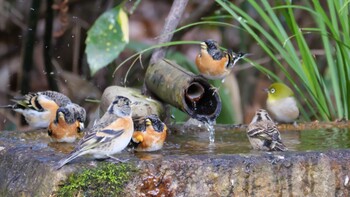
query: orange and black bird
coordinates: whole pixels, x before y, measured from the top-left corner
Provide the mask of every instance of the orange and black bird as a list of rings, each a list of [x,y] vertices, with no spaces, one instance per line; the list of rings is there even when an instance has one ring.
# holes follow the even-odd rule
[[[99,159],[103,159],[110,158],[116,160],[114,161],[122,162],[124,161],[114,157],[113,154],[119,153],[125,148],[126,148],[131,139],[134,130],[133,121],[131,117],[132,113],[131,106],[131,101],[126,97],[121,96],[117,96],[110,105],[105,113],[94,125],[94,126],[86,131],[84,136],[79,142],[76,148],[66,157],[60,160],[56,168],[57,169],[61,168],[62,166],[76,158],[87,154],[91,154],[94,158]]]
[[[242,52],[236,54],[232,52],[232,50],[225,51],[221,51],[216,41],[209,39],[200,44],[201,48],[199,53],[196,58],[196,65],[201,75],[205,78],[215,80],[219,79],[224,80],[225,78],[231,71],[237,62],[245,56],[246,56],[246,53],[240,53]]]
[[[41,91],[43,92],[30,93],[23,96],[15,97],[11,100],[15,102],[13,105],[1,106],[2,107],[10,108],[15,111],[22,114],[25,118],[26,122],[33,128],[47,128],[51,122],[56,118],[56,112],[59,107],[64,106],[72,102],[69,98],[63,94],[53,91]]]
[[[132,146],[133,147],[135,151],[143,152],[156,151],[161,149],[162,148],[167,135],[167,126],[161,121],[157,115],[153,114],[152,115],[134,120],[134,126],[135,130],[133,134],[133,136],[130,142],[130,146]]]
[[[71,143],[75,141],[80,135],[80,133],[84,128],[84,123],[86,119],[86,112],[84,108],[74,103],[70,103],[65,106],[61,107],[60,106],[56,112],[56,117],[50,124],[48,128],[48,134],[51,138],[53,141],[60,142],[66,142]]]

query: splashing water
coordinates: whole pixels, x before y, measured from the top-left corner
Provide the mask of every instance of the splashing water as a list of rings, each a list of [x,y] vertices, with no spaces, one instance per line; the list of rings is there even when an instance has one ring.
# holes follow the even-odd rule
[[[209,133],[209,140],[210,144],[214,144],[215,140],[215,132],[214,123],[213,121],[209,121],[204,123]]]

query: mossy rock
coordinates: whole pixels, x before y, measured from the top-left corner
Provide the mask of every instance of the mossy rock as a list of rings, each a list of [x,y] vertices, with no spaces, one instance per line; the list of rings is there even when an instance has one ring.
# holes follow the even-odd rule
[[[69,176],[67,180],[61,185],[60,184],[60,189],[56,192],[54,196],[111,196],[115,196],[123,194],[124,190],[123,191],[124,186],[128,181],[132,179],[137,170],[132,164],[125,164],[103,163],[98,166],[94,168],[86,168],[79,172],[73,174]]]

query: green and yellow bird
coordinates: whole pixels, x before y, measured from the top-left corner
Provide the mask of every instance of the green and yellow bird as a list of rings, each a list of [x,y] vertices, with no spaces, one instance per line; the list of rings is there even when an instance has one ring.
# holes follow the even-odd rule
[[[273,83],[266,89],[265,90],[268,94],[266,105],[267,105],[267,109],[275,120],[278,122],[287,123],[293,123],[299,116],[299,109],[298,107],[296,98],[294,96],[294,92],[286,85],[282,83]]]

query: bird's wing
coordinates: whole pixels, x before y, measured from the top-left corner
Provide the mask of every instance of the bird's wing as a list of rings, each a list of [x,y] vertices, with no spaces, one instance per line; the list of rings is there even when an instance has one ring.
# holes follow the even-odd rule
[[[109,142],[110,141],[120,136],[124,133],[124,130],[116,130],[107,129],[94,133],[87,133],[87,134],[79,144],[78,149],[81,151],[91,149],[103,143]]]
[[[99,122],[87,132],[79,144],[79,147],[84,148],[82,147],[90,148],[94,147],[99,144],[107,142],[122,135],[124,133],[125,129],[129,128],[130,124],[132,124],[132,122],[127,120],[123,118],[118,118],[114,115],[111,114],[109,117],[104,119],[106,121],[102,122]]]
[[[38,111],[43,110],[42,106],[39,104],[38,99],[38,94],[36,93],[28,93],[28,94],[21,96],[16,96],[11,100],[15,103],[13,107],[15,109],[19,108],[20,109],[32,109]]]
[[[44,92],[39,92],[36,94],[40,95],[44,95],[51,99],[52,100],[56,103],[57,103],[58,106],[64,106],[72,102],[71,101],[66,95],[65,95],[61,93],[53,91],[42,91]]]
[[[256,124],[254,128],[249,130],[247,134],[250,136],[248,137],[258,138],[264,140],[281,140],[279,134],[279,132],[277,128],[274,124],[275,123],[270,124],[265,122],[261,123],[260,122]]]

